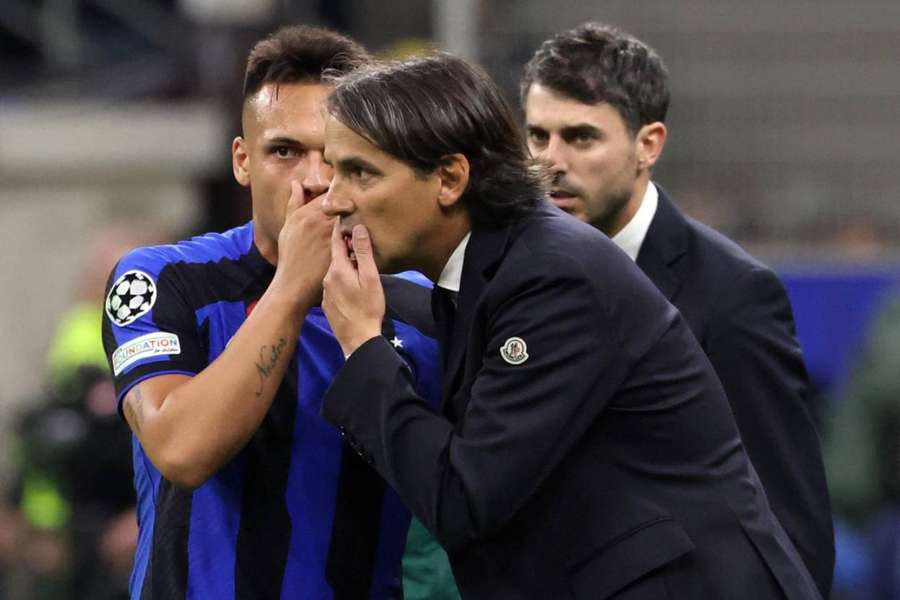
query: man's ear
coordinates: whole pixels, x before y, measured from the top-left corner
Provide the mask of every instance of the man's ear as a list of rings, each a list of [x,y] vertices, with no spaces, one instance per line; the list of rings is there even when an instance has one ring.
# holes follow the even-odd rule
[[[249,162],[250,158],[246,146],[246,142],[243,137],[239,136],[234,138],[231,149],[232,153],[232,161],[233,173],[236,180],[241,186],[247,187],[250,185]]]
[[[664,147],[667,136],[667,130],[665,126],[662,122],[658,121],[642,126],[637,135],[637,141],[638,163],[643,169],[650,170],[655,164],[661,155]]]
[[[442,208],[454,207],[467,188],[469,180],[469,162],[463,154],[457,153],[444,157],[437,171],[440,181],[440,188],[438,194],[438,201]]]

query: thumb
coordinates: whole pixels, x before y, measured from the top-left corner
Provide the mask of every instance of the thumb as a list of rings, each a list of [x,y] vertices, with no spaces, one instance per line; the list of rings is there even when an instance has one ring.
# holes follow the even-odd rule
[[[357,267],[361,279],[368,281],[379,278],[378,269],[373,256],[371,241],[367,228],[364,225],[358,224],[353,227],[352,234],[352,244],[357,263]]]

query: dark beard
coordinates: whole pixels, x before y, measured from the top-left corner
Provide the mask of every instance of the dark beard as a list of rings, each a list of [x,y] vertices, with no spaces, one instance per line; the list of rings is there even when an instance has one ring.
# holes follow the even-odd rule
[[[628,204],[631,198],[631,193],[629,189],[615,194],[610,194],[605,197],[604,201],[606,208],[603,213],[594,218],[590,224],[599,229],[609,237],[613,236],[609,234],[620,224],[621,214]]]

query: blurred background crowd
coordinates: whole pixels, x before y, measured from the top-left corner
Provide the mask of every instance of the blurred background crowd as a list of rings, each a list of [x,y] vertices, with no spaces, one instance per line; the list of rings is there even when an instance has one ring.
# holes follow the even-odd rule
[[[0,268],[0,331],[8,343],[0,345],[0,600],[124,598],[135,535],[129,430],[118,418],[99,333],[103,288],[112,265],[128,248],[233,226],[249,218],[249,199],[231,178],[229,142],[239,131],[241,67],[250,44],[280,24],[304,22],[346,31],[381,56],[401,56],[437,46],[482,64],[516,103],[522,66],[545,37],[589,19],[617,24],[656,47],[671,71],[673,95],[666,152],[655,173],[689,214],[725,232],[779,271],[793,303],[800,341],[815,386],[836,524],[837,556],[835,599],[900,599],[900,249],[900,4],[893,0],[678,0],[392,0],[3,0],[0,16],[0,236],[4,250]]]

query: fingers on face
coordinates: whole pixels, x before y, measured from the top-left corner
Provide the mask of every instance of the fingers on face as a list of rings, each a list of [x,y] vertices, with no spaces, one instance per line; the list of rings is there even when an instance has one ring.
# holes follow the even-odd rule
[[[287,210],[289,214],[304,205],[304,195],[305,193],[301,184],[295,180],[291,180],[291,194],[288,201]]]
[[[377,265],[375,263],[372,250],[371,239],[365,226],[361,224],[356,224],[353,229],[353,243],[354,251],[356,255],[357,267],[361,281],[366,285],[370,285],[375,281],[380,281]]]
[[[345,262],[349,262],[348,252],[340,228],[340,222],[336,218],[332,226],[331,239],[331,245],[332,265],[341,264]]]

